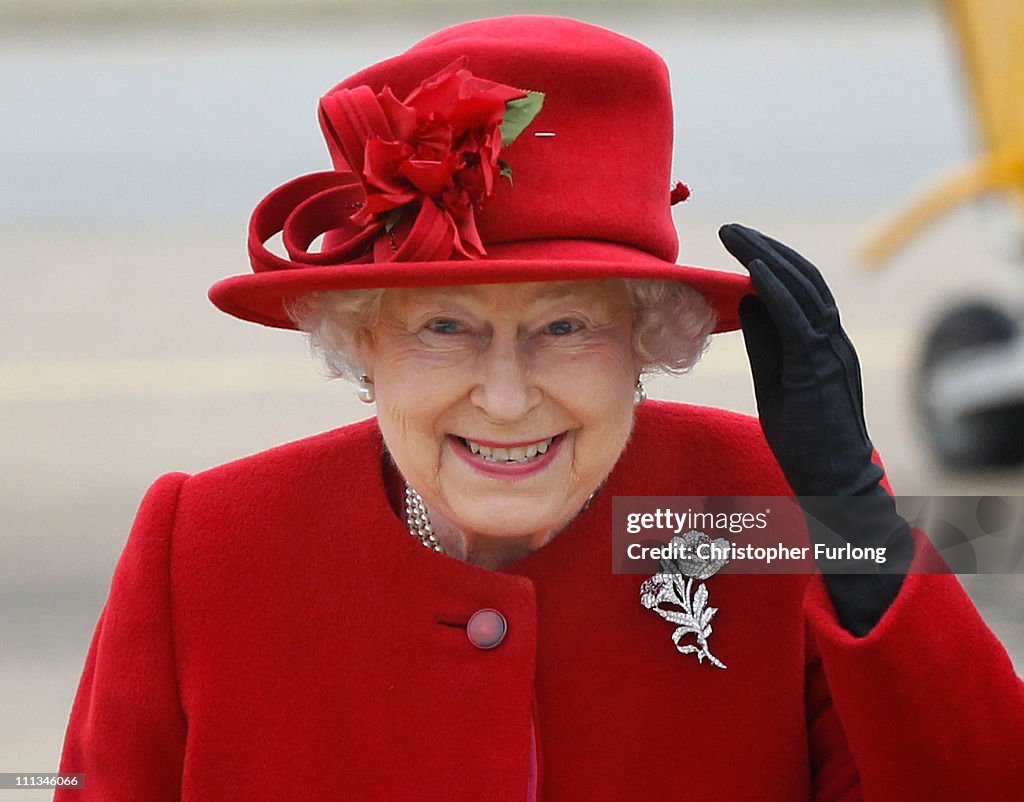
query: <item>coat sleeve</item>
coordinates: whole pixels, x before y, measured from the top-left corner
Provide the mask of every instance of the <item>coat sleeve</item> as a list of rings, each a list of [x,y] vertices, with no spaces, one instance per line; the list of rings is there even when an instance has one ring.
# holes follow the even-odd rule
[[[841,769],[847,745],[860,777],[860,795],[869,802],[899,799],[959,800],[1000,800],[1020,798],[1024,784],[1024,688],[1004,648],[987,627],[954,574],[924,572],[939,559],[924,535],[915,530],[915,559],[895,600],[872,631],[861,639],[850,634],[839,623],[827,589],[820,576],[813,577],[805,598],[805,609],[827,682],[830,707],[834,705],[835,725],[823,727],[816,740],[812,724],[812,751],[820,765],[831,760]],[[847,799],[846,795],[821,795],[817,799]]]
[[[169,474],[156,482],[145,496],[113,576],[110,591],[91,642],[67,728],[61,762],[61,772],[85,774],[85,789],[57,790],[54,802],[116,802],[120,800],[167,802],[180,799],[186,725],[177,683],[171,615],[169,553],[179,492],[187,476],[183,474]]]

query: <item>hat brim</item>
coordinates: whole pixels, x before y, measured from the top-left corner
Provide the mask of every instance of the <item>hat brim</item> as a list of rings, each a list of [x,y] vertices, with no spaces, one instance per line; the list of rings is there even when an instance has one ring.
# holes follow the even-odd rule
[[[742,297],[755,293],[748,275],[672,263],[642,251],[616,244],[573,240],[549,241],[488,245],[487,259],[417,262],[354,263],[298,267],[229,277],[210,287],[209,298],[223,312],[244,320],[277,328],[296,329],[284,308],[288,301],[316,291],[380,288],[458,286],[464,285],[623,278],[664,279],[682,282],[700,292],[717,313],[716,334],[739,329],[738,307]]]

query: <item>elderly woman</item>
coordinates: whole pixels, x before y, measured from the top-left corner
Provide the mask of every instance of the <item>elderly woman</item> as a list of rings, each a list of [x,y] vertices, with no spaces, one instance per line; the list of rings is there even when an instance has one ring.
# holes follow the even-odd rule
[[[255,274],[220,281],[210,293],[219,308],[249,321],[305,330],[335,372],[352,378],[377,417],[198,474],[165,476],[147,494],[113,580],[70,718],[61,770],[85,773],[85,788],[57,793],[67,800],[443,799],[480,800],[713,798],[726,800],[993,799],[1020,797],[1024,699],[1011,664],[952,576],[922,574],[929,544],[896,515],[864,426],[857,361],[820,272],[787,247],[740,225],[724,227],[721,239],[751,276],[680,266],[669,206],[686,194],[681,184],[669,192],[672,109],[665,66],[650,49],[611,32],[564,18],[515,17],[456,25],[346,80],[321,99],[320,117],[335,169],[299,178],[268,195],[253,216],[249,245]],[[671,636],[665,581],[610,572],[612,500],[615,496],[790,495],[875,498],[869,517],[831,523],[850,544],[886,546],[896,572],[879,576],[705,576],[697,643]],[[711,334],[743,325],[761,421],[718,410],[646,401],[641,377],[654,370],[683,371],[697,360]],[[281,231],[286,256],[265,245]]]

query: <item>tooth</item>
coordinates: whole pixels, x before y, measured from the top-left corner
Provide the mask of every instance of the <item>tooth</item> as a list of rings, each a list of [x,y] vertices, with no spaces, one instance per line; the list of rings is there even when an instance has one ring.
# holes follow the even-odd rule
[[[493,449],[482,445],[478,445],[478,450],[481,456],[488,459],[494,459],[493,453]]]
[[[551,443],[551,438],[537,445],[537,450],[540,454],[544,454],[548,449]]]
[[[475,454],[479,452],[480,446],[472,441],[466,441],[469,445],[471,452]]]
[[[495,448],[490,451],[492,451],[492,458],[497,461],[507,461],[509,457],[509,448]]]
[[[513,461],[520,461],[527,457],[527,447],[516,447],[508,449],[508,460]]]
[[[538,445],[534,444],[526,447],[525,452],[526,459],[532,458],[536,456],[538,452]]]

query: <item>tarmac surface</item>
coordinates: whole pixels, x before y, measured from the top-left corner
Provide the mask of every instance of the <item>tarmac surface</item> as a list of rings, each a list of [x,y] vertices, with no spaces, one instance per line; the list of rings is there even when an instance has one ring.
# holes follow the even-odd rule
[[[196,471],[365,416],[349,386],[324,382],[298,336],[240,323],[217,313],[204,298],[206,287],[223,276],[245,271],[244,235],[248,212],[261,195],[286,179],[327,165],[313,113],[318,95],[358,67],[387,56],[452,20],[451,8],[443,18],[351,19],[344,25],[146,27],[78,36],[65,31],[0,36],[0,104],[10,112],[0,136],[4,164],[0,202],[0,269],[6,302],[0,327],[0,772],[56,772],[63,735],[86,649],[138,502],[153,479],[170,470]],[[998,202],[958,211],[904,252],[888,270],[871,275],[859,268],[854,251],[863,234],[930,178],[970,157],[974,132],[940,18],[930,8],[674,14],[662,7],[630,19],[606,7],[585,17],[652,44],[670,62],[678,108],[677,176],[694,187],[692,200],[676,208],[683,262],[737,270],[714,236],[719,224],[739,219],[789,242],[823,267],[862,361],[869,428],[898,493],[911,495],[1022,495],[1024,471],[963,475],[941,471],[920,441],[909,399],[921,335],[936,312],[953,301],[981,295],[1015,307],[1021,299],[1020,222]],[[649,395],[754,412],[749,373],[738,334],[718,337],[704,361],[686,378],[650,382]],[[1024,668],[1024,576],[963,576],[990,626]],[[49,798],[36,791],[0,791],[0,799]]]

